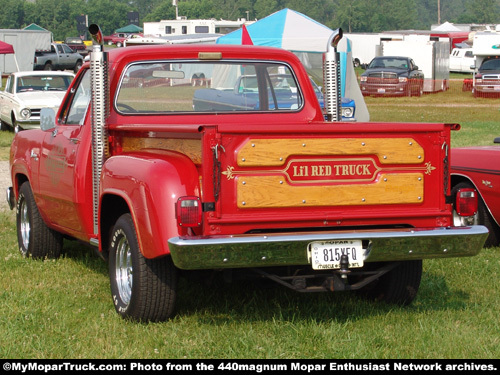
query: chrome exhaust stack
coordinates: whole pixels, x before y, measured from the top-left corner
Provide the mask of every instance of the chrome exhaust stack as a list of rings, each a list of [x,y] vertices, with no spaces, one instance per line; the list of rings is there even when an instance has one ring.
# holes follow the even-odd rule
[[[327,51],[323,57],[323,72],[324,94],[324,99],[327,121],[341,121],[341,90],[340,59],[337,47],[343,35],[343,30],[340,28],[333,32],[328,41]]]
[[[98,235],[99,193],[99,183],[104,162],[109,153],[107,138],[107,132],[106,119],[109,113],[108,59],[107,54],[104,50],[103,35],[98,25],[94,24],[89,26],[89,31],[93,39],[93,45],[90,60],[91,86],[91,113],[92,135],[92,157],[93,179],[93,214],[94,234]]]

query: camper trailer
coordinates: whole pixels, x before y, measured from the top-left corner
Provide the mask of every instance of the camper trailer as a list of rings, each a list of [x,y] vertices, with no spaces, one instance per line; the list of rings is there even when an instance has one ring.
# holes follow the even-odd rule
[[[172,20],[162,20],[158,22],[144,22],[144,35],[149,36],[169,36],[182,35],[205,34],[226,34],[240,28],[244,25],[248,25],[252,23],[243,18],[239,19],[237,21],[208,19],[198,19],[190,20],[185,17],[179,17],[178,19]]]
[[[474,72],[472,87],[474,97],[496,96],[500,96],[500,32],[496,31],[479,32],[474,35],[473,48],[473,53],[475,58],[474,65]]]

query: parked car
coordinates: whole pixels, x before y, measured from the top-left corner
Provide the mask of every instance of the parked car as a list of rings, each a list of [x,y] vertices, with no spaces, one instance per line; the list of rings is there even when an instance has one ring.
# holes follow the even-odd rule
[[[57,43],[52,43],[50,51],[36,51],[34,59],[34,70],[72,70],[76,73],[83,64],[84,56],[76,52],[65,44]]]
[[[74,76],[71,72],[24,71],[26,72],[15,72],[10,74],[7,79],[5,89],[0,92],[0,118],[1,130],[8,130],[11,128],[17,131],[27,129],[38,128],[40,124],[40,112],[42,108],[53,108],[57,110]]]
[[[487,240],[485,246],[500,246],[500,145],[496,146],[486,146],[455,148],[451,150],[452,197],[456,198],[458,193],[464,195],[478,193],[478,211],[461,217],[456,211],[454,217],[455,223],[462,223],[466,225],[479,224],[486,226],[489,230],[489,235]],[[494,140],[494,144],[500,144],[500,136]]]
[[[412,95],[421,96],[423,92],[424,74],[410,57],[394,56],[380,56],[374,58],[367,67],[366,71],[362,73],[360,83],[361,92],[364,96],[373,95],[412,96]]]
[[[215,88],[197,90],[194,95],[193,104],[195,111],[206,111],[210,112],[219,111],[252,111],[260,108],[260,97],[256,75],[242,75],[237,78],[234,88],[224,89]],[[270,84],[268,98],[268,108],[282,110],[292,110],[299,109],[302,105],[302,97],[298,91],[296,83],[293,77],[289,74],[274,74],[269,76]],[[342,98],[341,103],[342,121],[354,121],[355,105],[353,99]],[[313,87],[320,105],[324,110],[324,98],[320,89],[311,78],[311,83]]]
[[[131,37],[135,35],[139,35],[142,36],[142,34],[136,33],[115,33],[113,34],[108,36],[104,36],[104,42],[108,44],[109,45],[116,45],[117,47],[121,47],[124,45],[124,41]]]
[[[69,46],[70,48],[76,52],[80,53],[82,56],[86,56],[89,52],[86,45],[80,37],[69,37],[65,39],[65,44]]]

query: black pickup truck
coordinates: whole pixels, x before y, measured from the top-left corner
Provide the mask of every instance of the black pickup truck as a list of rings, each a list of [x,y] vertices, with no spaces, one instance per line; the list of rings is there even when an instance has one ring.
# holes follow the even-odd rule
[[[423,92],[424,74],[410,57],[396,56],[380,56],[374,58],[367,67],[365,72],[361,74],[360,85],[361,91],[364,96],[372,95],[379,96],[385,95],[394,96],[421,96]]]

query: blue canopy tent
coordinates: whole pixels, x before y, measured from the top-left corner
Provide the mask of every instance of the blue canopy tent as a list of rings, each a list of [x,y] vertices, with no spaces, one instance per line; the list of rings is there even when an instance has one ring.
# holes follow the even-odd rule
[[[247,26],[246,29],[254,45],[278,47],[294,52],[299,57],[306,68],[318,80],[323,78],[316,73],[322,66],[322,53],[327,51],[329,38],[332,34],[333,30],[301,13],[285,8]],[[341,73],[341,92],[342,96],[354,99],[356,104],[356,120],[361,121],[369,121],[369,113],[360,90],[353,66],[352,59],[350,41],[344,38],[339,45]],[[242,44],[242,28],[217,39],[216,44]]]

